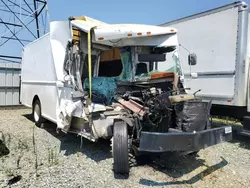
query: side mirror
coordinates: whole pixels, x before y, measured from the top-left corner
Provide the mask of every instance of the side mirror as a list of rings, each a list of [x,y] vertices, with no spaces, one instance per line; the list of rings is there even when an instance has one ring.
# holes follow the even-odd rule
[[[189,54],[188,57],[188,64],[191,65],[196,65],[197,61],[197,57],[195,53],[191,53],[193,54]]]

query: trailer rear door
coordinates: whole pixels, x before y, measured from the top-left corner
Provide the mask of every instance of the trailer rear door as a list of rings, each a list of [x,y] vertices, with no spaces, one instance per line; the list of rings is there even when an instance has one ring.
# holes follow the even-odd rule
[[[239,10],[237,6],[232,6],[229,8],[225,8],[221,10],[212,10],[179,20],[164,24],[162,26],[170,26],[176,28],[178,32],[179,42],[192,53],[197,53],[197,65],[191,66],[188,65],[188,52],[184,48],[180,47],[180,60],[184,71],[186,87],[190,87],[192,91],[187,91],[192,93],[200,89],[202,90],[198,95],[208,99],[212,99],[214,104],[219,104],[234,105],[235,89],[236,67],[238,42],[237,38],[238,34],[238,24],[240,24],[239,14]],[[197,74],[197,77],[193,76]]]

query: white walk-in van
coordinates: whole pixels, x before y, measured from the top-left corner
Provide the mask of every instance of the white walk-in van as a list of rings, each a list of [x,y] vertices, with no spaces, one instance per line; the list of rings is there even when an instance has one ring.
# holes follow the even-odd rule
[[[70,17],[68,21],[54,21],[50,23],[50,32],[29,44],[23,48],[21,79],[21,103],[32,108],[33,119],[38,127],[46,120],[54,122],[57,126],[57,130],[67,133],[74,133],[95,142],[100,138],[112,140],[112,149],[114,161],[114,173],[129,173],[129,162],[128,153],[132,152],[138,159],[146,153],[161,153],[171,151],[196,152],[209,146],[230,140],[232,135],[230,126],[211,128],[209,118],[211,103],[202,101],[193,94],[187,94],[183,86],[183,75],[179,60],[179,56],[177,32],[176,28],[134,24],[108,24],[83,16],[78,18]],[[189,54],[189,63],[196,64],[196,56],[193,54]]]

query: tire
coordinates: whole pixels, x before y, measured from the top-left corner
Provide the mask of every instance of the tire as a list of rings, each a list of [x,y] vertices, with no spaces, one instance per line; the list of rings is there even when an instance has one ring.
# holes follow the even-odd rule
[[[44,120],[41,114],[41,105],[39,100],[37,100],[33,103],[32,112],[33,119],[35,123],[35,124],[37,127],[41,127]]]
[[[128,146],[128,138],[127,125],[125,122],[121,121],[114,123],[114,127],[113,144],[113,156],[114,164],[113,162],[114,168],[114,172],[117,174],[128,174],[129,172],[129,165]]]

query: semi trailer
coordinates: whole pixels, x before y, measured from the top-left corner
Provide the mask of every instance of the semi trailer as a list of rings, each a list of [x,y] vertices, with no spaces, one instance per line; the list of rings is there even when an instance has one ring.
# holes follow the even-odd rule
[[[129,152],[139,157],[143,154],[154,153],[160,154],[168,151],[191,152],[196,152],[204,148],[232,139],[231,125],[218,128],[211,128],[209,119],[211,104],[198,98],[193,94],[187,94],[183,85],[183,73],[179,61],[179,56],[177,31],[175,28],[135,24],[108,24],[82,15],[82,17],[71,17],[65,21],[54,21],[50,23],[50,32],[29,44],[23,48],[21,78],[21,103],[31,108],[35,124],[39,127],[45,121],[50,121],[56,123],[58,132],[73,133],[95,142],[101,139],[110,139],[112,144],[112,152],[114,161],[113,166],[115,173],[129,173]],[[196,56],[192,53],[189,57],[189,63],[195,64]]]
[[[180,46],[180,58],[185,78],[185,86],[191,89],[187,93],[191,93],[199,89],[202,90],[196,95],[206,100],[212,100],[212,104],[211,115],[230,116],[239,119],[243,124],[243,130],[239,133],[250,136],[250,99],[249,64],[250,52],[249,5],[240,1],[210,10],[179,19],[162,24],[160,26],[171,27],[175,27],[178,31],[178,35]],[[188,64],[187,54],[195,52],[197,56],[197,65]]]

